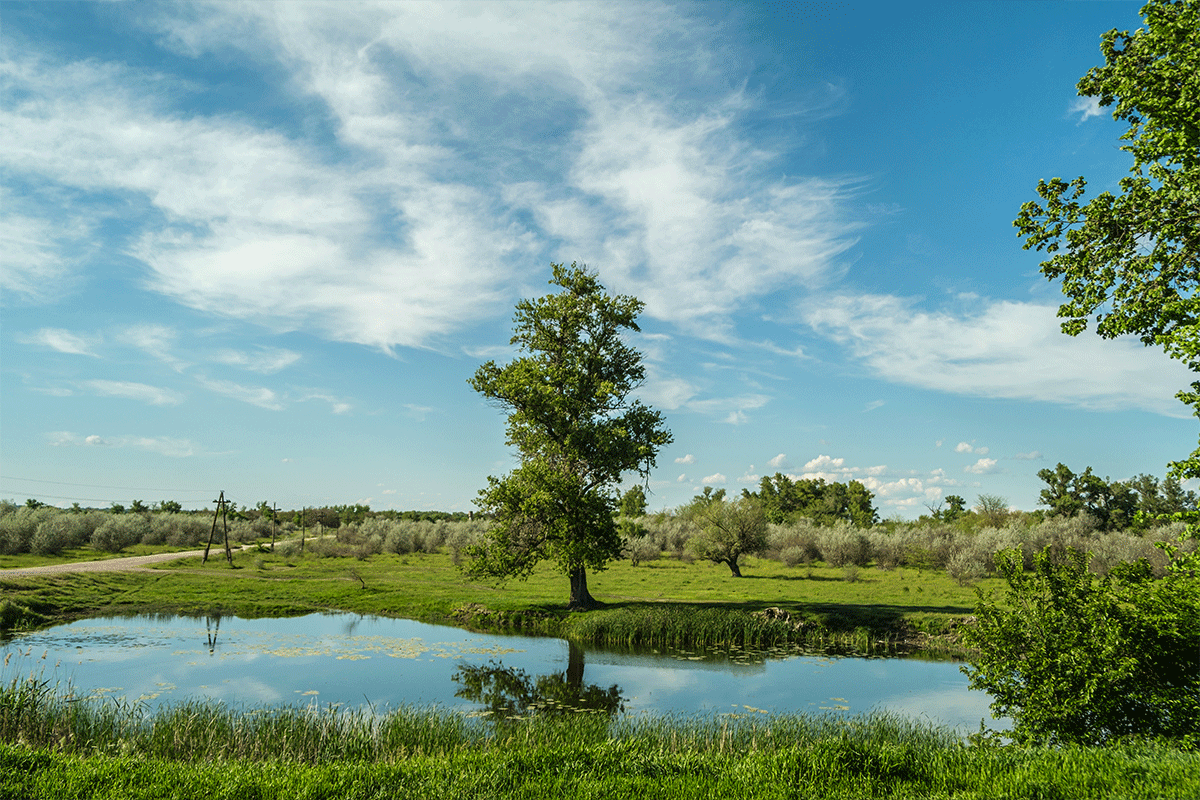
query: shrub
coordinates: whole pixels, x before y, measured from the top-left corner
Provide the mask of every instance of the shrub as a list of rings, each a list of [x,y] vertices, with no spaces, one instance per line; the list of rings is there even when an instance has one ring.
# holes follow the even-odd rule
[[[31,541],[30,552],[40,555],[59,555],[63,550],[80,547],[88,543],[93,532],[99,521],[92,518],[103,516],[88,514],[64,514],[60,513],[51,516],[40,524]]]
[[[125,548],[141,542],[143,537],[151,532],[151,523],[145,515],[137,514],[126,514],[124,515],[108,515],[108,519],[92,533],[90,543],[93,548],[110,552],[118,552]]]
[[[818,536],[818,543],[823,561],[832,566],[844,566],[848,565],[865,566],[870,562],[870,543],[865,532],[845,522],[840,522],[834,525],[820,529]]]
[[[1095,745],[1132,737],[1161,737],[1178,740],[1189,746],[1200,744],[1200,608],[1200,579],[1181,571],[1156,581],[1146,561],[1114,568],[1109,576],[1095,577],[1087,571],[1088,554],[1071,548],[1058,560],[1049,546],[1035,556],[1033,573],[1023,570],[1023,555],[1015,549],[1001,552],[994,563],[1008,586],[1002,601],[982,595],[977,610],[977,625],[962,628],[963,640],[975,649],[965,670],[972,688],[991,693],[993,713],[1014,719],[1013,737],[1020,742],[1074,743]]]
[[[651,561],[659,559],[662,551],[654,537],[649,535],[639,535],[627,539],[624,548],[624,552],[630,559],[633,566],[637,566],[644,561]]]
[[[12,555],[30,552],[32,541],[40,524],[60,512],[56,509],[48,507],[33,508],[25,506],[16,509],[0,518],[0,554]]]
[[[808,518],[802,518],[789,525],[773,524],[769,525],[767,555],[777,559],[789,566],[806,565],[820,558],[821,553],[817,543],[818,529]]]

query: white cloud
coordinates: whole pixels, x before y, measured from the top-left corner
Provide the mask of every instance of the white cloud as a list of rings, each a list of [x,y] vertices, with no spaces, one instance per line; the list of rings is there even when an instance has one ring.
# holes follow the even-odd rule
[[[738,478],[738,482],[745,483],[759,483],[761,476],[754,473],[754,465],[750,465],[744,474]]]
[[[183,396],[179,393],[172,390],[135,382],[103,380],[90,380],[83,384],[96,393],[105,396],[119,397],[136,400],[154,405],[164,406],[177,405],[183,401]]]
[[[971,444],[965,441],[960,443],[955,447],[955,451],[959,453],[972,453],[982,455],[987,455],[989,451],[989,447],[975,447]]]
[[[300,359],[300,354],[286,349],[262,347],[255,351],[249,352],[228,349],[220,351],[212,358],[215,362],[230,365],[265,374],[272,374],[286,368]]]
[[[197,381],[205,388],[215,393],[256,406],[270,410],[279,410],[283,409],[283,404],[274,391],[265,387],[244,386],[231,381],[223,380],[214,380],[201,377],[197,377]]]
[[[1040,451],[1034,450],[1027,453],[1019,453],[1013,456],[1014,459],[1019,460],[1040,460],[1044,457]]]
[[[72,216],[61,217],[61,203],[51,198],[41,205],[29,196],[18,196],[0,187],[0,201],[5,209],[0,219],[0,249],[5,255],[0,261],[0,287],[4,292],[17,294],[31,302],[48,302],[57,299],[70,287],[72,274],[78,265],[80,249],[86,249],[89,231],[88,226]]]
[[[1069,114],[1080,114],[1079,121],[1081,123],[1092,117],[1100,116],[1103,114],[1103,110],[1097,97],[1077,97],[1071,103],[1069,109]]]
[[[129,448],[147,451],[174,458],[189,457],[198,454],[199,448],[189,440],[170,437],[150,437],[130,435],[102,437],[94,434],[83,437],[72,432],[60,431],[48,434],[48,438],[52,446],[73,446],[96,447]]]
[[[63,353],[99,357],[93,350],[95,339],[78,335],[64,329],[54,328],[43,328],[30,334],[17,335],[17,340],[23,343],[45,346]]]
[[[769,467],[776,470],[787,469],[791,467],[785,454],[781,453],[767,461]]]
[[[997,466],[997,460],[989,458],[980,458],[975,463],[964,468],[964,472],[975,474],[992,474],[1000,471]]]
[[[655,370],[648,369],[648,377],[645,383],[636,391],[637,398],[651,407],[666,410],[674,410],[683,406],[698,393],[698,389],[690,382],[682,378],[657,376]]]
[[[686,474],[680,474],[677,479],[677,482],[680,483],[685,482],[687,478]]]
[[[750,417],[744,412],[759,408],[767,404],[771,398],[757,393],[732,397],[714,398],[690,401],[685,405],[688,409],[699,413],[716,415],[724,414],[723,422],[736,425],[746,423]]]
[[[868,412],[876,409],[885,405],[885,401],[881,400],[875,400],[866,404],[864,408],[864,412]]]
[[[343,414],[347,413],[352,409],[352,405],[346,401],[324,392],[309,390],[298,398],[298,402],[305,402],[311,400],[321,400],[329,403],[334,414]]]
[[[75,61],[33,52],[23,43],[10,46],[10,101],[0,111],[6,141],[0,163],[26,181],[57,185],[85,199],[30,209],[10,240],[29,241],[26,275],[40,275],[67,251],[47,233],[67,214],[87,230],[97,225],[114,195],[132,210],[133,242],[114,243],[148,267],[147,286],[191,308],[283,330],[303,328],[333,339],[384,348],[437,346],[449,334],[502,309],[529,283],[529,265],[589,253],[610,288],[644,298],[648,313],[710,338],[729,335],[729,314],[763,296],[820,284],[853,241],[857,227],[845,208],[854,180],[783,176],[775,153],[751,144],[738,125],[757,101],[737,86],[718,26],[673,4],[384,4],[357,6],[351,15],[340,4],[202,4],[164,7],[125,16],[192,60],[282,74],[286,93],[272,99],[309,113],[291,130],[242,112],[196,111],[189,83],[119,62]],[[686,400],[686,386],[661,386],[676,403]]]
[[[803,468],[805,472],[834,469],[840,469],[844,464],[844,458],[835,458],[822,454],[806,463]]]
[[[676,463],[689,464],[693,464],[697,461],[694,455],[690,453],[680,457],[678,457],[673,461]]]
[[[119,336],[120,340],[135,347],[178,370],[182,370],[188,365],[175,356],[172,351],[178,338],[178,333],[173,328],[158,324],[144,324],[130,327],[124,330]]]
[[[928,312],[916,309],[913,301],[892,296],[868,295],[857,297],[836,297],[819,304],[813,301],[803,315],[808,324],[846,346],[867,368],[885,380],[956,394],[1046,401],[1095,410],[1142,409],[1169,416],[1187,417],[1187,409],[1173,397],[1176,391],[1189,385],[1195,376],[1181,364],[1131,339],[1105,340],[1091,334],[1069,337],[1060,332],[1055,306],[1001,301],[984,305],[973,315],[959,316],[946,311]]]
[[[701,479],[701,483],[707,485],[714,485],[714,486],[723,484],[727,482],[727,477],[723,474],[718,472]]]

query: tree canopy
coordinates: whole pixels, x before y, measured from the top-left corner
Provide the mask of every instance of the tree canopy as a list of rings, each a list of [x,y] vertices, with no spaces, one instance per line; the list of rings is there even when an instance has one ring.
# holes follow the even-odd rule
[[[521,465],[503,478],[491,477],[475,503],[495,520],[481,545],[471,549],[469,572],[475,576],[524,577],[543,559],[553,560],[571,578],[570,608],[588,608],[596,603],[587,589],[586,568],[601,569],[621,552],[622,542],[614,517],[618,502],[616,490],[623,473],[634,472],[644,477],[653,468],[658,450],[673,440],[660,414],[630,396],[645,380],[641,354],[623,340],[626,332],[639,330],[636,319],[645,304],[633,297],[608,295],[594,273],[574,263],[569,267],[554,263],[551,284],[561,287],[560,292],[517,303],[512,340],[524,354],[502,367],[491,360],[479,367],[470,383],[474,389],[509,412],[505,440],[519,451]]]
[[[744,494],[760,499],[768,521],[779,524],[792,521],[799,517],[806,517],[821,525],[830,525],[840,521],[847,521],[858,526],[871,526],[879,517],[873,503],[873,494],[860,481],[826,483],[823,478],[807,479],[799,478],[795,479],[777,472],[774,476],[765,476],[761,479],[759,492]]]
[[[746,495],[729,502],[724,499],[724,489],[711,494],[706,486],[705,494],[696,496],[682,511],[682,515],[699,528],[699,533],[688,542],[688,546],[697,558],[729,566],[733,577],[742,577],[739,562],[740,556],[759,553],[767,547],[768,522],[759,499]]]
[[[1040,267],[1049,280],[1060,280],[1068,300],[1059,307],[1063,332],[1073,336],[1085,330],[1094,314],[1097,333],[1107,339],[1131,333],[1200,373],[1200,301],[1195,294],[1200,277],[1200,0],[1153,0],[1140,10],[1146,26],[1133,32],[1112,30],[1102,36],[1101,48],[1106,63],[1089,71],[1077,84],[1078,95],[1096,98],[1102,107],[1113,106],[1113,118],[1128,123],[1121,148],[1134,158],[1128,175],[1119,182],[1119,193],[1104,191],[1085,203],[1086,179],[1038,181],[1040,200],[1025,203],[1014,223],[1028,248],[1052,254]],[[1172,473],[1178,477],[1200,477],[1200,447],[1188,459],[1171,463]],[[1176,395],[1200,416],[1200,384],[1199,380]]]

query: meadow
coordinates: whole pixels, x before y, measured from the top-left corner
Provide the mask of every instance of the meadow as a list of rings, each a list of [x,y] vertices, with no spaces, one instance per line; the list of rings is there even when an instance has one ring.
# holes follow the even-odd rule
[[[33,674],[6,679],[0,694],[0,796],[19,798],[234,797],[825,797],[1179,797],[1200,794],[1200,755],[1163,744],[1136,742],[1093,748],[1014,746],[985,731],[965,741],[952,731],[894,717],[736,716],[693,718],[541,715],[519,720],[474,719],[433,709],[401,708],[385,714],[317,707],[239,708],[187,702],[151,712],[135,704],[84,702]],[[1097,573],[1138,557],[1162,560],[1153,542],[1178,532],[1100,534],[1079,520],[1010,520],[1008,525],[972,529],[945,525],[772,526],[767,551],[743,558],[741,579],[722,566],[689,558],[686,529],[667,516],[644,518],[623,559],[588,577],[601,609],[584,614],[566,613],[567,580],[548,564],[524,580],[499,584],[467,580],[460,569],[464,549],[483,531],[482,523],[370,519],[332,529],[283,530],[273,552],[261,521],[238,521],[232,568],[218,547],[206,565],[191,557],[140,572],[82,573],[0,578],[0,625],[13,630],[87,616],[137,613],[230,614],[247,617],[292,615],[332,609],[453,624],[481,630],[517,630],[612,645],[802,644],[846,651],[890,654],[918,648],[964,656],[955,631],[972,616],[979,595],[1002,585],[990,571],[991,553],[1012,546],[1031,556],[1042,548],[1087,547]],[[16,509],[0,519],[0,568],[194,548],[212,524],[197,515],[148,515],[140,521],[62,520],[53,511]]]

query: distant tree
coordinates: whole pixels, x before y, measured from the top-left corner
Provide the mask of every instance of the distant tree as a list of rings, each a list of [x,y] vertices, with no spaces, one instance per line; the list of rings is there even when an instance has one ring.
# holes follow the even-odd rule
[[[517,304],[512,341],[525,354],[502,367],[491,360],[480,367],[470,382],[474,389],[508,411],[507,442],[518,449],[522,464],[504,478],[491,477],[475,503],[494,520],[481,544],[466,551],[471,558],[467,574],[492,577],[527,576],[542,559],[554,560],[570,580],[570,609],[585,609],[597,605],[587,587],[587,568],[602,569],[621,554],[623,543],[613,515],[618,506],[615,489],[627,471],[646,477],[654,465],[658,451],[673,440],[660,415],[631,396],[646,376],[640,353],[625,342],[625,333],[639,330],[635,320],[645,305],[634,297],[608,295],[594,273],[581,266],[554,264],[552,283],[563,291]]]
[[[722,489],[720,495],[708,494],[696,497],[680,514],[697,527],[700,532],[688,541],[688,546],[697,558],[727,565],[731,569],[732,577],[742,577],[739,562],[740,556],[760,553],[767,548],[768,523],[759,498],[742,496],[732,501],[725,501]]]
[[[780,524],[802,517],[808,518],[820,525],[829,525],[843,520],[864,528],[873,524],[879,519],[873,504],[873,494],[859,481],[825,483],[823,478],[795,480],[779,472],[773,476],[763,476],[758,493],[746,493],[759,499],[769,522]]]
[[[1009,512],[1007,499],[1001,496],[988,494],[982,494],[977,497],[976,511],[987,526],[998,527],[1004,523],[1008,517]]]
[[[124,505],[117,502],[113,502],[110,507],[109,511],[113,514],[122,514],[126,513],[126,509]]]
[[[1060,280],[1066,300],[1058,309],[1063,332],[1073,336],[1085,331],[1094,315],[1097,334],[1107,339],[1132,334],[1200,373],[1200,299],[1197,295],[1200,253],[1200,3],[1195,0],[1152,0],[1140,10],[1146,25],[1132,33],[1112,30],[1102,35],[1101,48],[1106,64],[1092,69],[1076,84],[1079,96],[1096,98],[1102,107],[1114,106],[1112,118],[1129,123],[1122,148],[1134,159],[1128,175],[1120,180],[1120,193],[1102,192],[1084,204],[1085,178],[1040,180],[1036,188],[1041,200],[1024,203],[1014,225],[1025,239],[1024,247],[1053,254],[1039,266],[1049,280]],[[1180,478],[1200,477],[1199,448],[1189,458],[1171,463],[1171,474]],[[1200,383],[1175,395],[1200,415]]]
[[[132,502],[129,509],[130,513],[145,513],[150,511],[149,507],[147,506],[140,500],[135,499]]]
[[[25,502],[25,506],[30,509],[34,509],[35,510],[46,506],[47,505],[43,502],[33,498],[28,498]]]
[[[945,500],[948,507],[944,513],[945,518],[950,521],[962,515],[966,509],[966,502],[963,497],[956,495],[948,495]]]
[[[629,518],[640,517],[645,515],[647,507],[647,500],[645,491],[640,484],[636,484],[626,491],[622,497],[620,505],[620,512],[622,516]]]
[[[1083,473],[1076,474],[1061,462],[1053,470],[1046,468],[1036,473],[1048,486],[1039,493],[1039,504],[1048,506],[1050,515],[1072,517],[1084,511],[1095,517],[1101,530],[1120,530],[1132,525],[1139,502],[1139,494],[1130,484],[1096,476],[1088,466]]]
[[[171,500],[165,500],[159,502],[157,505],[157,510],[164,513],[180,513],[182,510],[182,506],[179,502]]]

